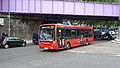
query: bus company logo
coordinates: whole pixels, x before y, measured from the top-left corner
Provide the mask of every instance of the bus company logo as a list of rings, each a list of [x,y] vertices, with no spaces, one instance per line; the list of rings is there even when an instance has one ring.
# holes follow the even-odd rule
[[[64,28],[64,26],[59,26],[60,28]]]

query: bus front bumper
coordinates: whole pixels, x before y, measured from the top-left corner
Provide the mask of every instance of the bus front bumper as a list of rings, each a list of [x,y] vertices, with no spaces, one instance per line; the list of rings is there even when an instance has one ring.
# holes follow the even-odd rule
[[[46,44],[42,45],[44,44],[39,44],[39,48],[41,48],[45,50],[47,50],[51,49],[55,50],[59,49],[57,44],[51,45],[53,44],[48,44],[44,45]]]

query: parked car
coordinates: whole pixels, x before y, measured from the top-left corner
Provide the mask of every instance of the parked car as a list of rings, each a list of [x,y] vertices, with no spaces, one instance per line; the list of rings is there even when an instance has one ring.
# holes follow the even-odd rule
[[[117,33],[115,31],[107,29],[94,29],[94,38],[97,39],[101,39],[114,40],[116,37]]]
[[[5,37],[2,41],[0,46],[4,48],[7,48],[15,46],[20,46],[25,47],[26,45],[26,41],[16,37]]]
[[[38,33],[34,33],[32,39],[32,40],[34,44],[38,44]]]
[[[102,31],[101,33],[100,29],[94,29],[94,39],[98,38],[102,38],[101,37]]]
[[[102,35],[102,39],[114,40],[116,38],[116,34],[112,33],[109,31],[110,32],[106,32],[106,33]]]

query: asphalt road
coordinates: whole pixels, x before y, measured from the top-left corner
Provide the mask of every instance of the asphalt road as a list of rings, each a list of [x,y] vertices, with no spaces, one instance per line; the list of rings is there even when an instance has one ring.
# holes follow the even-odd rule
[[[0,49],[0,68],[120,68],[120,53],[112,54],[114,53],[92,53],[86,52],[74,51],[77,49],[88,47],[90,47],[88,46],[76,47],[69,50],[52,51],[44,51],[41,49],[39,49],[37,45],[29,45],[26,47],[17,47],[6,49]],[[95,44],[106,42],[110,42],[108,41],[97,41],[91,45],[90,46],[95,46]]]

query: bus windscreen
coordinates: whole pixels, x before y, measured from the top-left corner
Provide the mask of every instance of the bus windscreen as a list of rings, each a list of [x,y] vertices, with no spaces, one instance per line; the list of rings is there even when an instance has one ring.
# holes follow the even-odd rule
[[[40,41],[43,42],[49,42],[52,41],[50,42],[54,41],[54,35],[55,31],[54,33],[55,29],[55,26],[51,25],[44,25],[46,26],[41,26],[40,29]]]

